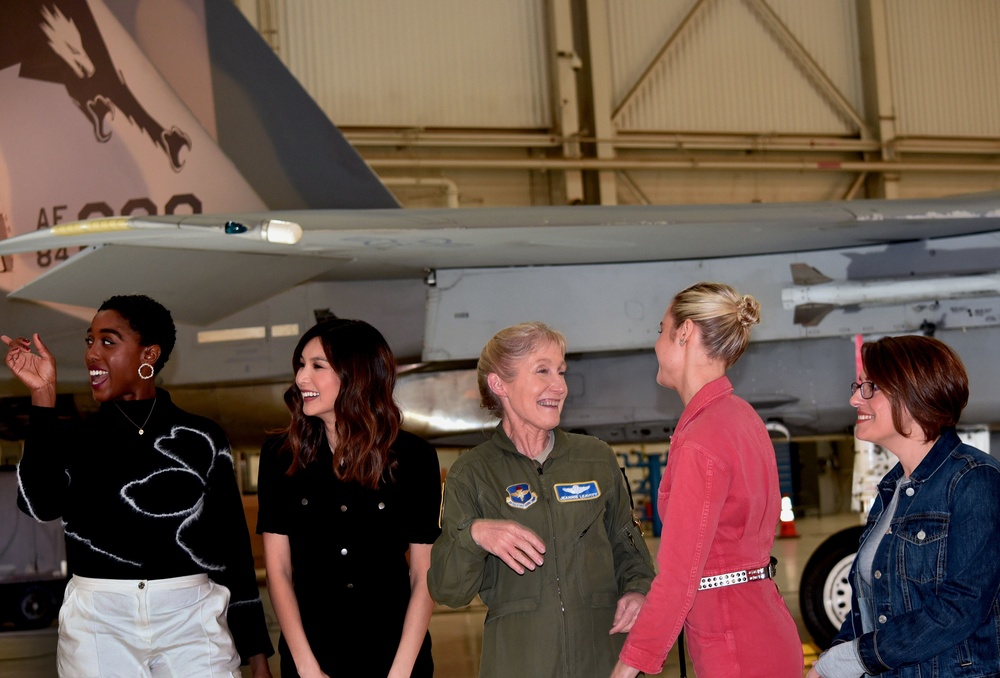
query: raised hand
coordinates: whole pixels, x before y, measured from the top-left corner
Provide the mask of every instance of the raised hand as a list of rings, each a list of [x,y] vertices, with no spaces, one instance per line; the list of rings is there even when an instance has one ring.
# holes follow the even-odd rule
[[[45,346],[37,333],[32,336],[38,353],[32,353],[32,340],[23,337],[11,338],[5,335],[0,338],[8,348],[4,362],[11,371],[32,393],[32,404],[44,406],[55,406],[56,368],[55,359]]]
[[[490,553],[500,558],[513,570],[519,574],[524,574],[525,569],[532,570],[544,563],[545,545],[537,534],[528,528],[514,521],[505,520],[481,519],[473,522],[470,528],[471,536],[476,543]]]

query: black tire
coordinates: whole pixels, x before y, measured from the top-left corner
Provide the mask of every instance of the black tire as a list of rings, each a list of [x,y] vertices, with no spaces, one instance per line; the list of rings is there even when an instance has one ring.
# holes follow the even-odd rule
[[[799,600],[803,621],[814,641],[822,649],[827,649],[850,612],[851,600],[851,587],[848,576],[852,564],[858,550],[860,538],[865,526],[857,526],[840,531],[831,536],[816,549],[805,566],[800,583]]]
[[[27,585],[20,593],[15,611],[15,627],[22,629],[38,629],[48,627],[56,617],[58,609],[58,603],[52,590],[45,586],[37,585]]]

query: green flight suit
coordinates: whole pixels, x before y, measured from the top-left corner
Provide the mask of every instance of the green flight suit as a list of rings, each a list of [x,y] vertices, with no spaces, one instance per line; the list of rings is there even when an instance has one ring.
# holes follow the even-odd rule
[[[609,635],[619,597],[628,592],[647,593],[654,575],[650,555],[633,516],[626,482],[611,447],[596,438],[555,430],[554,447],[542,466],[518,452],[500,425],[491,440],[464,454],[452,465],[445,484],[441,535],[433,546],[428,582],[433,599],[455,608],[469,603],[478,592],[488,609],[484,631],[480,677],[529,678],[607,678],[616,662],[626,634]],[[535,531],[546,545],[543,565],[520,576],[473,541],[468,527],[479,518],[515,520]]]

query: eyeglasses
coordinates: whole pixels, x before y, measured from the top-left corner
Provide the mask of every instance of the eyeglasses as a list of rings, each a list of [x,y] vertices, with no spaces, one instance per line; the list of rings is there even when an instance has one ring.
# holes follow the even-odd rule
[[[852,395],[859,390],[861,391],[861,395],[863,399],[871,399],[878,388],[872,381],[864,381],[860,383],[856,382],[852,382],[851,387],[851,393]]]

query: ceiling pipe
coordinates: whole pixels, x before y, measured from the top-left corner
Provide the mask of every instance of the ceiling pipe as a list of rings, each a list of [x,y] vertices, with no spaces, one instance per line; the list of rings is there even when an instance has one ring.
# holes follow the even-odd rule
[[[704,160],[700,159],[648,160],[622,158],[602,159],[521,158],[517,159],[420,159],[369,158],[367,163],[379,171],[392,169],[510,170],[551,171],[584,170],[605,171],[641,170],[778,171],[807,172],[897,172],[1000,173],[1000,163],[962,163],[940,162],[805,160],[786,161],[756,159],[738,160]]]
[[[788,135],[784,136],[727,134],[707,134],[635,133],[624,131],[613,138],[583,137],[573,140],[583,143],[605,143],[620,149],[636,149],[694,151],[700,150],[769,152],[774,151],[819,152],[879,152],[883,144],[876,140],[864,140],[856,138]],[[567,141],[557,135],[542,133],[467,133],[424,131],[415,132],[403,131],[348,131],[344,135],[355,147],[432,148],[559,148]],[[887,142],[897,153],[920,153],[936,155],[1000,155],[1000,138],[898,137]]]
[[[434,187],[444,190],[446,201],[447,208],[455,208],[459,207],[459,193],[457,183],[450,179],[442,177],[380,177],[382,183],[388,187],[396,186],[415,187]]]

